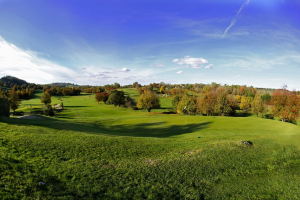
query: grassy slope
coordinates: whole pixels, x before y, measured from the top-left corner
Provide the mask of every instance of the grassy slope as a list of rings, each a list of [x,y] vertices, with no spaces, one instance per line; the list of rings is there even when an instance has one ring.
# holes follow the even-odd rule
[[[176,198],[205,199],[247,199],[295,199],[299,198],[300,190],[298,182],[300,173],[299,146],[300,127],[294,125],[273,120],[269,120],[252,117],[242,118],[166,115],[153,113],[149,114],[145,111],[137,111],[96,103],[93,95],[84,95],[76,97],[52,97],[52,103],[59,103],[63,100],[66,110],[55,117],[42,120],[12,119],[0,118],[0,197],[19,199],[23,197],[58,199],[80,198],[125,199],[140,199],[144,198],[153,199],[172,199]],[[40,107],[39,98],[41,94],[37,94],[36,99],[24,101],[19,111],[32,109],[29,105]],[[169,98],[161,98],[163,109],[157,109],[156,112],[172,107]],[[240,139],[253,142],[253,147],[239,144]],[[132,95],[137,95],[134,90],[130,91],[124,90]],[[44,186],[38,185],[39,180],[45,182]]]

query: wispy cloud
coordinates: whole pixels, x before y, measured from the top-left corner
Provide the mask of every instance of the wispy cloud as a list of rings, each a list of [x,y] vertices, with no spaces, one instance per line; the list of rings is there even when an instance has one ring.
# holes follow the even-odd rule
[[[150,65],[150,67],[156,67],[161,68],[166,67],[162,64],[156,64],[154,65]]]
[[[230,29],[236,22],[239,15],[244,7],[245,7],[249,4],[250,0],[246,0],[243,4],[238,11],[236,15],[232,20],[230,24],[226,29],[223,34],[221,38],[224,38],[225,37],[227,33]]]
[[[294,65],[296,64],[300,64],[300,55],[294,54],[288,55],[287,53],[286,55],[268,56],[268,57],[253,53],[245,56],[243,55],[223,55],[224,59],[223,57],[223,60],[227,59],[226,64],[221,64],[220,67],[229,68],[233,68],[231,67],[252,71],[260,71],[264,70],[277,68],[277,69],[281,68],[285,68],[288,66]]]
[[[21,49],[10,43],[0,36],[0,76],[10,75],[18,77],[27,80],[28,82],[41,83],[45,83],[61,81],[69,81],[76,77],[80,75],[75,71],[66,67],[59,65],[37,56],[41,54],[29,50],[25,50]]]
[[[175,73],[180,74],[184,72],[182,71],[179,71]]]
[[[208,65],[204,68],[207,69],[213,69],[214,65],[212,64]]]
[[[82,84],[95,84],[108,83],[110,79],[111,82],[116,81],[127,76],[127,73],[123,72],[130,72],[130,69],[126,68],[118,69],[98,67],[96,66],[87,66],[79,68],[75,70],[69,68],[55,63],[43,58],[40,58],[40,53],[29,50],[24,50],[8,42],[0,36],[0,77],[8,75],[14,76],[25,80],[29,82],[35,83],[44,84],[55,82],[72,82]],[[115,74],[109,76],[106,74]]]

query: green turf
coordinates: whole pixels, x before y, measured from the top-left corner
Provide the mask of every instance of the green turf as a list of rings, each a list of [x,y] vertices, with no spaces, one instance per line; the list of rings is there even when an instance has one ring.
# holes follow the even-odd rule
[[[300,151],[300,127],[295,125],[278,121],[253,117],[214,117],[159,114],[172,107],[170,98],[161,97],[162,109],[156,109],[149,114],[144,110],[131,110],[127,108],[111,106],[96,102],[92,93],[74,97],[56,96],[51,98],[54,104],[63,102],[66,109],[54,117],[44,117],[44,119],[34,119],[0,118],[0,195],[2,199],[289,199],[300,199],[300,193]],[[37,93],[34,99],[22,102],[22,107],[16,111],[30,111],[34,109],[40,109],[42,105],[39,99],[42,93]],[[139,96],[136,89],[123,89],[126,94]],[[251,146],[240,144],[240,140],[253,142]],[[41,180],[46,185],[38,185]]]

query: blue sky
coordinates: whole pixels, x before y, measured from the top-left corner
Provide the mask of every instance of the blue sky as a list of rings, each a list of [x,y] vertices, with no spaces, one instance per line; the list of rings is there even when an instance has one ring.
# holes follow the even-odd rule
[[[300,89],[300,5],[300,0],[238,0],[164,1],[149,0],[123,1],[113,0],[109,1],[85,0],[62,1],[54,0],[50,1],[42,0],[0,0],[0,76],[11,75],[36,83],[67,82],[98,85],[117,82],[124,84],[129,84],[137,81],[143,84],[154,82],[181,83],[209,83],[214,82],[226,84],[252,85],[258,87],[279,88],[286,83],[289,89]]]

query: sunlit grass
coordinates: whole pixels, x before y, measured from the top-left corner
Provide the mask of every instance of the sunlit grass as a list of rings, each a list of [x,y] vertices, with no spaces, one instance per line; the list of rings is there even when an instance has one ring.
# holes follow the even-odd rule
[[[63,102],[66,109],[54,117],[33,120],[0,118],[0,196],[9,199],[17,199],[28,198],[39,199],[179,199],[299,199],[300,193],[299,180],[300,176],[300,146],[299,142],[300,132],[299,126],[274,120],[251,117],[213,117],[158,114],[172,107],[170,98],[161,98],[162,109],[155,109],[150,115],[144,110],[131,110],[127,108],[111,106],[95,102],[94,95],[84,94],[76,97],[52,96],[52,104]],[[25,110],[29,111],[42,106],[39,100],[41,93],[37,93],[35,99],[22,102],[22,106],[18,111]],[[137,95],[136,89],[124,90],[132,95]],[[242,144],[240,140],[251,141],[253,145]],[[38,184],[43,181],[45,185]]]

